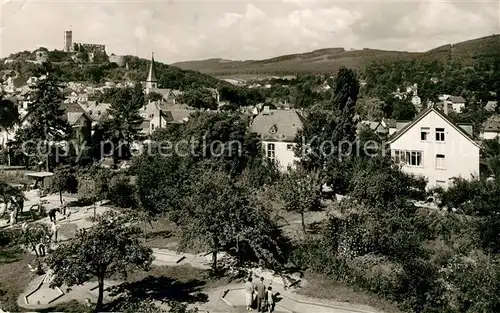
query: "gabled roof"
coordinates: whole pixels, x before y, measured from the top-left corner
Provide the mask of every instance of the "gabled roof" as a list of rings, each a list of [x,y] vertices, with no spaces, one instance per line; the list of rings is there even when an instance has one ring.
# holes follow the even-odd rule
[[[381,122],[382,123],[386,125],[386,127],[391,128],[396,128],[397,126],[397,121],[394,119],[387,119],[383,118]]]
[[[486,120],[483,126],[483,132],[500,132],[500,115],[492,115]]]
[[[71,103],[65,103],[60,107],[65,111],[66,115],[66,118],[69,124],[72,125],[76,123],[81,117],[82,116],[91,121],[92,121],[92,119],[79,104]]]
[[[156,70],[155,68],[154,55],[152,52],[152,55],[150,67],[148,75],[146,82],[157,82]]]
[[[439,116],[466,138],[477,147],[481,147],[467,132],[457,125],[445,114],[440,110],[433,106],[432,106],[420,112],[413,120],[398,131],[389,139],[388,143],[392,143],[399,138],[411,128],[426,116],[430,113],[433,112]]]
[[[448,100],[454,103],[464,103],[466,102],[464,98],[460,96],[450,96],[449,95]]]
[[[179,123],[181,124],[186,122],[192,114],[196,112],[196,110],[182,109],[177,109],[173,110],[170,110],[162,112],[166,118],[168,123]]]
[[[485,110],[490,111],[494,111],[497,106],[497,101],[488,101],[485,106]]]
[[[303,126],[303,119],[297,111],[293,110],[269,110],[270,113],[262,112],[254,118],[251,127],[252,132],[257,133],[263,140],[284,141],[293,141],[298,132]]]

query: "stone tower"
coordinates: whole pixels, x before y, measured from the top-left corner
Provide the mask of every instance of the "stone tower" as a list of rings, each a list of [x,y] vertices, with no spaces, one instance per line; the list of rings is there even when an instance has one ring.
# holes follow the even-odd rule
[[[158,85],[156,73],[154,58],[154,54],[152,53],[151,63],[150,66],[148,76],[146,82],[146,91],[148,94],[150,90],[153,89],[158,88]]]
[[[72,32],[70,29],[69,31],[65,31],[64,44],[64,51],[67,52],[73,52]]]

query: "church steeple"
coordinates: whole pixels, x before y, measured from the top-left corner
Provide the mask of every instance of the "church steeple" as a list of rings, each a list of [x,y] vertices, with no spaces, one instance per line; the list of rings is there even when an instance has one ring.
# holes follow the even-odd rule
[[[157,88],[157,79],[155,66],[154,57],[154,53],[152,53],[151,62],[148,76],[146,82],[146,88],[150,89],[153,88]]]

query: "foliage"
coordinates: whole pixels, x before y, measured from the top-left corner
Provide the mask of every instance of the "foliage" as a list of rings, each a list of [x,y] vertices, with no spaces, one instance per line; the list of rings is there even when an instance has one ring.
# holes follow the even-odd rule
[[[295,155],[300,158],[300,163],[306,170],[322,170],[325,179],[325,183],[339,193],[345,191],[346,187],[347,173],[353,154],[356,150],[356,127],[355,110],[359,85],[356,74],[352,71],[347,69],[340,69],[335,80],[334,93],[330,100],[313,107],[307,114],[302,128],[296,137]]]
[[[270,217],[268,211],[261,207],[249,197],[249,192],[241,185],[236,183],[228,174],[201,166],[193,175],[188,195],[185,200],[184,209],[186,213],[181,221],[182,239],[184,245],[197,243],[210,249],[213,258],[212,269],[217,271],[217,252],[225,251],[237,256],[240,262],[253,262],[257,261],[265,265],[276,268],[283,259],[280,247],[281,237],[279,230]]]
[[[175,154],[171,156],[151,155],[143,155],[134,159],[133,165],[131,171],[136,175],[137,179],[138,196],[140,201],[140,206],[147,214],[150,220],[162,215],[168,215],[172,221],[178,222],[184,210],[182,199],[185,195],[186,191],[184,187],[188,178],[189,171],[186,167],[187,163]],[[160,179],[162,184],[157,184]]]
[[[500,142],[497,140],[483,140],[482,145],[483,143],[483,148],[481,151],[483,157],[485,158],[488,170],[488,172],[482,174],[492,175],[496,180],[500,179]]]
[[[117,174],[112,177],[111,181],[109,181],[109,188],[110,196],[109,200],[115,205],[121,208],[128,208],[136,206],[136,192],[135,185],[132,184],[130,177],[123,174]]]
[[[113,193],[110,187],[110,182],[114,175],[112,171],[108,169],[96,167],[92,169],[90,174],[93,180],[95,185],[94,190],[97,200],[101,200],[112,199]]]
[[[231,173],[240,173],[252,159],[260,157],[260,152],[258,139],[254,134],[250,134],[248,130],[246,117],[239,113],[229,112],[196,112],[190,118],[182,130],[180,138],[176,138],[175,142],[176,144],[184,140],[190,145],[177,145],[178,149],[174,152],[182,156],[186,156],[190,161],[195,163],[207,160],[218,160],[218,164]]]
[[[257,89],[252,89],[242,88],[230,85],[223,85],[219,90],[220,100],[224,101],[228,101],[228,102],[236,105],[241,106],[255,105],[261,102],[264,102],[265,98],[261,91]]]
[[[139,115],[139,110],[145,103],[145,97],[141,86],[138,84],[133,88],[116,89],[112,91],[111,101],[111,105],[108,111],[108,118],[103,122],[103,126],[105,134],[105,138],[109,140],[113,143],[114,149],[113,155],[115,160],[122,157],[126,157],[130,149],[130,144],[137,138],[140,131],[140,126],[144,119]],[[126,152],[123,152],[122,148],[126,148]]]
[[[20,129],[16,135],[17,142],[30,143],[25,148],[38,157],[42,157],[38,148],[43,141],[48,147],[50,142],[59,142],[68,138],[71,133],[71,128],[66,119],[62,106],[64,97],[60,89],[61,87],[60,82],[56,77],[53,69],[50,64],[46,64],[38,74],[39,79],[35,85],[31,87],[31,92],[29,96],[30,103],[28,106],[28,112],[26,117],[27,125]]]
[[[39,255],[36,247],[37,245],[42,244],[46,247],[50,247],[50,237],[51,233],[48,226],[46,224],[38,223],[34,223],[32,224],[28,224],[25,229],[23,229],[21,237],[19,238],[19,242],[26,248],[29,250],[34,250],[38,259]]]
[[[283,180],[278,183],[278,192],[286,210],[300,214],[302,223],[303,232],[306,233],[306,227],[304,217],[305,213],[312,211],[318,211],[322,209],[321,194],[322,183],[320,175],[318,171],[314,172],[308,172],[300,167],[296,169],[290,169],[289,172],[284,175]]]
[[[17,106],[11,100],[5,99],[0,95],[0,129],[9,129],[19,122],[20,118]]]
[[[74,171],[70,166],[66,165],[62,165],[57,167],[56,168],[51,183],[51,189],[56,192],[59,192],[60,196],[60,200],[61,204],[63,203],[62,198],[62,191],[76,192],[77,188],[77,180]]]
[[[406,98],[400,99],[396,97],[388,97],[386,101],[386,107],[390,108],[391,114],[391,118],[396,120],[405,121],[411,121],[416,116],[417,112],[415,107],[410,100]]]
[[[159,93],[155,92],[149,92],[146,96],[146,100],[149,101],[161,101],[163,99],[163,95]]]
[[[181,103],[186,104],[191,107],[199,109],[216,109],[218,105],[217,106],[216,100],[213,96],[210,90],[206,89],[189,89],[182,94],[177,100]]]
[[[96,310],[102,308],[104,287],[104,279],[117,274],[125,278],[129,270],[138,269],[148,270],[153,259],[152,249],[141,246],[140,241],[141,230],[137,227],[130,225],[128,217],[109,211],[98,217],[95,225],[88,229],[79,230],[75,237],[63,243],[53,252],[49,256],[47,263],[54,272],[54,279],[51,285],[56,286],[66,285],[70,286],[82,284],[89,281],[93,278],[97,278],[99,287]]]
[[[419,177],[412,176],[401,171],[398,167],[394,165],[389,157],[377,157],[359,161],[355,165],[351,179],[349,195],[357,199],[362,203],[383,208],[390,204],[399,202],[406,199],[423,199],[425,192],[426,180]]]

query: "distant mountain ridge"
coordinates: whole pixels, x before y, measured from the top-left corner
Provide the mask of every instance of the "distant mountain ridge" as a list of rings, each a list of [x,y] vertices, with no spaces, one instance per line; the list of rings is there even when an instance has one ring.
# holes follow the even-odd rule
[[[360,50],[348,51],[343,48],[326,48],[303,53],[285,55],[262,60],[256,60],[234,61],[216,58],[194,61],[178,62],[170,65],[187,70],[193,70],[219,77],[250,74],[255,75],[289,74],[302,73],[330,73],[343,66],[355,69],[360,69],[372,62],[380,62],[396,60],[410,60],[422,58],[441,61],[457,58],[466,63],[472,63],[473,58],[478,55],[500,52],[500,35],[496,34],[453,44],[444,45],[424,52],[391,51],[367,48]]]

